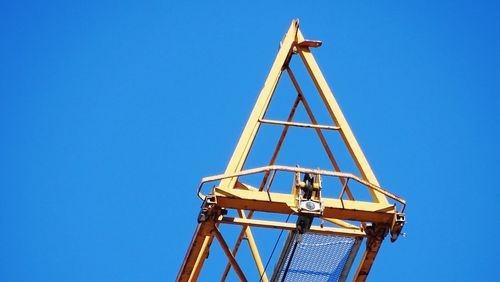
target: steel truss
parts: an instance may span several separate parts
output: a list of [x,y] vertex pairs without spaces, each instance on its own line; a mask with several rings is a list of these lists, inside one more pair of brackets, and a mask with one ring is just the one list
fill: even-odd
[[[252,232],[252,227],[297,230],[297,224],[287,222],[252,218],[255,212],[262,212],[299,215],[304,214],[332,223],[336,226],[312,225],[306,232],[366,238],[365,250],[354,275],[354,281],[365,281],[384,238],[390,232],[392,241],[396,240],[405,222],[404,211],[405,201],[380,186],[312,54],[310,49],[322,46],[320,41],[305,40],[299,28],[299,20],[293,20],[284,38],[274,63],[224,174],[203,178],[198,189],[198,195],[203,201],[196,230],[177,277],[177,281],[193,281],[197,280],[214,238],[216,237],[228,260],[220,281],[225,280],[232,267],[241,281],[246,281],[245,270],[241,268],[235,257],[243,239],[247,240],[257,269],[264,282],[269,280]],[[332,164],[334,171],[275,165],[275,161],[290,127],[300,127],[313,129],[318,136]],[[320,125],[315,118],[289,65],[293,55],[299,55],[316,87],[335,125]],[[259,129],[262,124],[282,126],[282,132],[268,166],[243,171],[243,167]],[[264,117],[279,80],[284,71],[288,74],[297,92],[297,97],[286,121],[270,120]],[[310,210],[304,209],[300,201],[303,184],[299,178],[306,173],[318,177],[337,177],[342,186],[338,199],[321,197],[321,188],[320,183],[314,186],[312,200],[317,206]],[[339,133],[360,173],[359,177],[353,174],[342,172],[322,130],[331,130]],[[277,172],[290,174],[293,185],[290,193],[273,192],[272,187],[273,180]],[[234,247],[230,248],[219,228],[221,224],[240,225],[242,228]],[[354,200],[352,188],[349,183],[356,182],[370,191],[373,202]],[[312,123],[292,122],[297,106],[301,103],[304,107]],[[239,181],[240,177],[250,175],[262,175],[262,181],[258,188]],[[220,182],[204,195],[204,183]],[[227,217],[227,211],[233,209],[237,211],[237,217]],[[352,220],[360,223],[358,225],[352,224]]]

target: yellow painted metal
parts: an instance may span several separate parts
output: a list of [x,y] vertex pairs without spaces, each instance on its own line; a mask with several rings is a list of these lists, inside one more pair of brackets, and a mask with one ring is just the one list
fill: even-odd
[[[221,281],[225,280],[231,267],[235,270],[240,280],[245,281],[245,271],[237,263],[235,257],[244,236],[247,240],[258,271],[262,276],[262,281],[268,281],[251,227],[274,228],[288,230],[295,230],[295,224],[286,222],[252,219],[255,211],[286,214],[298,214],[297,188],[293,185],[291,194],[270,192],[274,176],[277,171],[291,172],[295,174],[295,179],[299,179],[301,172],[338,178],[343,186],[340,199],[321,198],[323,211],[315,216],[340,227],[312,226],[309,232],[344,236],[367,237],[369,242],[354,276],[354,281],[365,281],[384,237],[372,238],[365,229],[365,221],[387,228],[391,228],[398,213],[396,205],[389,203],[388,198],[401,204],[400,212],[404,211],[406,203],[403,199],[381,188],[371,168],[315,60],[309,49],[321,46],[321,42],[317,41],[305,40],[298,26],[298,20],[293,20],[283,40],[279,51],[245,127],[228,164],[224,174],[203,178],[198,190],[199,197],[205,199],[202,189],[204,183],[215,181],[221,182],[210,191],[211,202],[208,206],[212,216],[199,223],[177,278],[177,281],[193,281],[197,280],[214,238],[217,238],[229,261],[224,271]],[[290,126],[312,128],[318,136],[333,166],[335,171],[282,166],[274,164]],[[316,120],[289,65],[290,60],[294,54],[298,54],[306,67],[335,125],[319,125]],[[284,127],[268,166],[252,169],[242,170],[259,130],[261,124],[278,125]],[[281,121],[266,119],[265,114],[283,71],[288,73],[297,92],[297,96],[287,120]],[[349,173],[342,172],[321,130],[335,130],[340,134],[362,177]],[[231,252],[218,227],[221,224],[235,224],[243,226],[235,245]],[[374,202],[354,200],[353,193],[348,185],[349,180],[357,181],[369,190]],[[311,124],[294,122],[293,118],[297,107],[301,102],[311,120]],[[254,186],[238,181],[239,177],[259,173],[264,175],[260,186]],[[232,218],[221,216],[223,209],[236,209],[240,218]],[[363,228],[344,221],[349,220],[360,222]],[[341,199],[344,192],[348,195],[349,200]]]
[[206,257],[208,249],[211,243],[212,237],[212,231],[216,225],[214,220],[198,224],[197,228],[193,237],[191,243],[176,280],[179,281],[196,281],[202,266],[203,261]]
[[208,251],[210,247],[213,240],[213,236],[205,236],[203,239],[202,247],[201,248],[198,257],[197,257],[192,271],[189,276],[189,282],[196,281],[197,281],[199,275],[204,261],[208,256]]
[[[257,268],[259,272],[259,276],[260,274],[263,282],[267,282],[268,280],[267,276],[265,272],[265,268],[259,253],[253,234],[251,230],[248,226],[244,227],[245,230],[245,234],[253,257]],[[240,209],[238,211],[239,215],[242,219],[246,219],[246,216],[244,211]]]
[[[251,219],[235,218],[225,217],[221,219],[221,223],[233,224],[258,227],[291,230],[297,229],[295,223],[286,223],[277,221],[261,220]],[[362,237],[367,234],[359,228],[354,229],[314,226],[314,224],[308,232],[318,234],[324,234],[342,236]]]
[[349,223],[342,220],[337,219],[333,218],[327,218],[325,217],[321,219],[323,219],[326,221],[330,222],[334,224],[342,227],[348,229],[354,229],[356,230],[360,228],[360,227]]
[[376,242],[369,247],[367,247],[363,253],[360,263],[355,273],[353,281],[360,282],[364,282],[367,278],[371,268],[373,264],[377,254],[380,249],[382,242],[381,240],[377,240]]
[[[262,192],[231,189],[214,188],[214,194],[218,204],[227,208],[252,210],[256,210],[266,212],[284,214],[297,213],[296,199],[290,194],[271,192]],[[391,224],[396,213],[395,205],[389,204],[384,204],[380,203],[323,198],[324,204],[323,216],[329,218],[373,222],[385,224]]]
[[[240,232],[240,233],[235,244],[232,253],[234,257],[237,253],[244,237],[246,232],[247,226],[245,226]],[[225,281],[230,270],[231,266],[231,264],[229,263],[227,263],[221,278],[221,281]],[[253,216],[253,211],[250,211],[247,218],[251,218],[252,214]]]
[[258,122],[269,124],[279,125],[292,126],[308,128],[324,129],[331,130],[339,130],[340,128],[336,126],[321,125],[315,124],[311,124],[295,122],[291,122],[279,121],[273,120],[263,119]]
[[217,238],[224,252],[228,258],[231,264],[235,270],[241,282],[242,281],[247,281],[247,280],[242,270],[239,266],[235,259],[235,258],[232,253],[231,253],[227,244],[219,230],[216,227],[215,231],[215,235]]

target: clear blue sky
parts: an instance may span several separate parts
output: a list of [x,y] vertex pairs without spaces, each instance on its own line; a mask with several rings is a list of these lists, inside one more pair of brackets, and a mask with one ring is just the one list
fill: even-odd
[[150,1],[52,1],[48,3],[17,1],[0,4],[0,281],[174,281],[193,232],[200,203],[194,192],[201,177],[222,173],[268,72],[281,39],[293,18],[300,17],[302,30],[307,38],[323,40],[324,46],[314,53],[381,184],[408,200],[406,237],[393,244],[385,242],[372,270],[370,281],[498,281],[497,266],[500,192],[495,181],[499,172],[500,32],[498,1],[357,1],[354,5],[324,0],[307,5],[302,1],[283,1],[279,3],[236,4],[229,1],[188,2]]

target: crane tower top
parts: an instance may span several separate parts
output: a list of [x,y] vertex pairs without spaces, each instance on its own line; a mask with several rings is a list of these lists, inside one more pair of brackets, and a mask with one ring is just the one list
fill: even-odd
[[[252,273],[262,281],[345,281],[349,276],[355,281],[364,281],[368,275],[384,238],[390,233],[391,242],[397,240],[405,223],[405,200],[381,187],[342,112],[310,49],[322,46],[320,41],[306,40],[299,28],[299,20],[293,20],[286,34],[267,78],[226,169],[223,174],[203,178],[197,191],[202,203],[195,232],[177,277],[177,281],[195,281],[203,274],[202,270],[215,237],[227,259],[220,269],[222,282],[230,275],[235,275],[242,281],[250,280]],[[297,128],[317,136],[329,160],[328,168],[323,169],[277,164],[277,158],[290,128]],[[289,64],[294,57],[299,57],[312,81],[322,102],[327,109],[331,124],[319,124]],[[259,130],[263,126],[278,128],[281,132],[271,155],[264,166],[251,168],[244,167]],[[287,120],[267,119],[266,113],[281,77],[285,72],[293,84],[295,99]],[[340,137],[357,170],[353,172],[342,171],[339,161],[325,133],[332,132]],[[280,236],[266,262],[262,258],[261,240],[273,240],[277,237],[261,238],[261,233],[254,232],[254,228],[278,231]],[[298,106],[303,106],[311,122],[306,123],[293,121]],[[239,227],[234,245],[230,248],[227,237],[236,233],[224,234],[226,226]],[[237,255],[244,239],[248,243],[251,261]],[[369,191],[369,200],[357,197],[358,190]],[[280,245],[282,254],[276,256],[270,265],[275,250]],[[301,164],[301,154],[296,154],[296,164]],[[363,254],[359,260],[354,259],[361,250]],[[201,279],[213,281],[218,278]],[[352,265],[356,270],[351,273]],[[279,177],[281,181],[274,181]]]

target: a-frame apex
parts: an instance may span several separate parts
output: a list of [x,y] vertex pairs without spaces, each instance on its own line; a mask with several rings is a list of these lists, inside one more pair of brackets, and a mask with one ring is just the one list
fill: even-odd
[[[225,171],[226,174],[236,173],[242,170],[253,143],[256,137],[263,119],[280,78],[283,71],[288,70],[289,75],[293,76],[289,68],[289,62],[294,54],[298,54],[302,60],[320,95],[333,121],[339,128],[339,132],[353,160],[360,172],[363,179],[373,184],[378,186],[379,184],[370,166],[341,110],[316,61],[310,50],[311,47],[320,47],[322,42],[318,41],[306,40],[299,28],[299,19],[293,19],[289,28],[282,41],[278,53],[241,136]],[[220,187],[228,189],[234,188],[238,178],[229,178],[221,181]],[[375,202],[384,203],[388,202],[384,195],[374,190],[369,190]],[[293,85],[299,90],[296,80]]]

